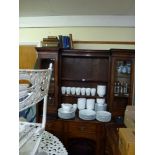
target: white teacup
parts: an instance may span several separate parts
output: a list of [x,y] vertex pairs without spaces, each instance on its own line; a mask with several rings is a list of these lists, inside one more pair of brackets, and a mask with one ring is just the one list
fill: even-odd
[[81,95],[85,95],[86,89],[87,88],[82,87],[81,90]]
[[96,88],[91,88],[91,96],[95,96],[96,92]]
[[86,103],[86,98],[78,98],[77,105],[79,110],[85,109]]
[[74,95],[75,95],[76,89],[75,87],[71,87],[71,94]]
[[76,93],[76,95],[80,95],[81,88],[80,87],[76,87],[76,91],[75,89]]
[[62,103],[61,106],[64,112],[70,112],[73,107],[72,104],[66,103]]
[[66,88],[67,87],[63,86],[61,88],[61,93],[64,95],[66,92]]
[[86,104],[86,108],[92,110],[94,109],[95,101],[95,99],[87,99]]
[[86,88],[86,95],[89,96],[90,96],[91,90],[91,88]]

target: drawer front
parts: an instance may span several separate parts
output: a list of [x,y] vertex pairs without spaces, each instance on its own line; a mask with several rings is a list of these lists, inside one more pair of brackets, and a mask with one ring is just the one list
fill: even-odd
[[96,133],[96,124],[88,123],[74,122],[70,122],[72,123],[68,123],[68,131],[71,132],[77,133],[76,132],[78,133],[76,134],[81,133],[86,133],[84,132],[91,133]]

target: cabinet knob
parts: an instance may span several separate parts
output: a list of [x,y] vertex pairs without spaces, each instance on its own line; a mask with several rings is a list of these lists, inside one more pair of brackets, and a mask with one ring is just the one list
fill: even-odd
[[52,100],[52,98],[53,97],[49,96],[49,100]]
[[82,79],[83,82],[87,80],[86,79]]

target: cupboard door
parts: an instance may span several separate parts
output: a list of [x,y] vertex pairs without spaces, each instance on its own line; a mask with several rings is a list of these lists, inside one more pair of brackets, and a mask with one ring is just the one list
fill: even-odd
[[[58,51],[46,48],[39,47],[41,48],[36,48],[38,52],[38,65],[40,69],[44,69],[48,68],[50,63],[52,63],[52,74],[50,82],[49,90],[48,94],[47,109],[47,119],[50,118],[57,118],[58,99]],[[42,105],[40,104],[37,109],[38,113],[38,117],[42,117]]]
[[124,116],[124,111],[127,105],[132,105],[134,101],[133,102],[133,98],[134,94],[133,95],[134,89],[134,51],[132,54],[124,51],[125,55],[122,54],[123,52],[122,50],[122,53],[121,52],[114,56],[112,56],[111,76],[111,80],[110,101],[110,107],[113,114],[113,116],[119,117],[115,119],[121,119],[117,121],[123,121],[123,118],[119,118]]
[[61,140],[63,140],[63,122],[58,120],[49,120],[51,121],[47,121],[46,126],[46,131],[47,131],[53,134],[59,138]]

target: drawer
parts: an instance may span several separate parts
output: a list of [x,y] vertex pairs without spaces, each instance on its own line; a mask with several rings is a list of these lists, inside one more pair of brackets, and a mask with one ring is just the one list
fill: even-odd
[[88,123],[75,122],[72,122],[68,123],[68,130],[69,132],[73,132],[76,133],[77,131],[77,135],[79,133],[86,133],[84,132],[91,133],[96,133],[96,124]]
[[47,122],[46,125],[46,130],[54,131],[58,132],[62,132],[63,130],[63,126],[62,122],[58,121],[49,121],[51,122]]

